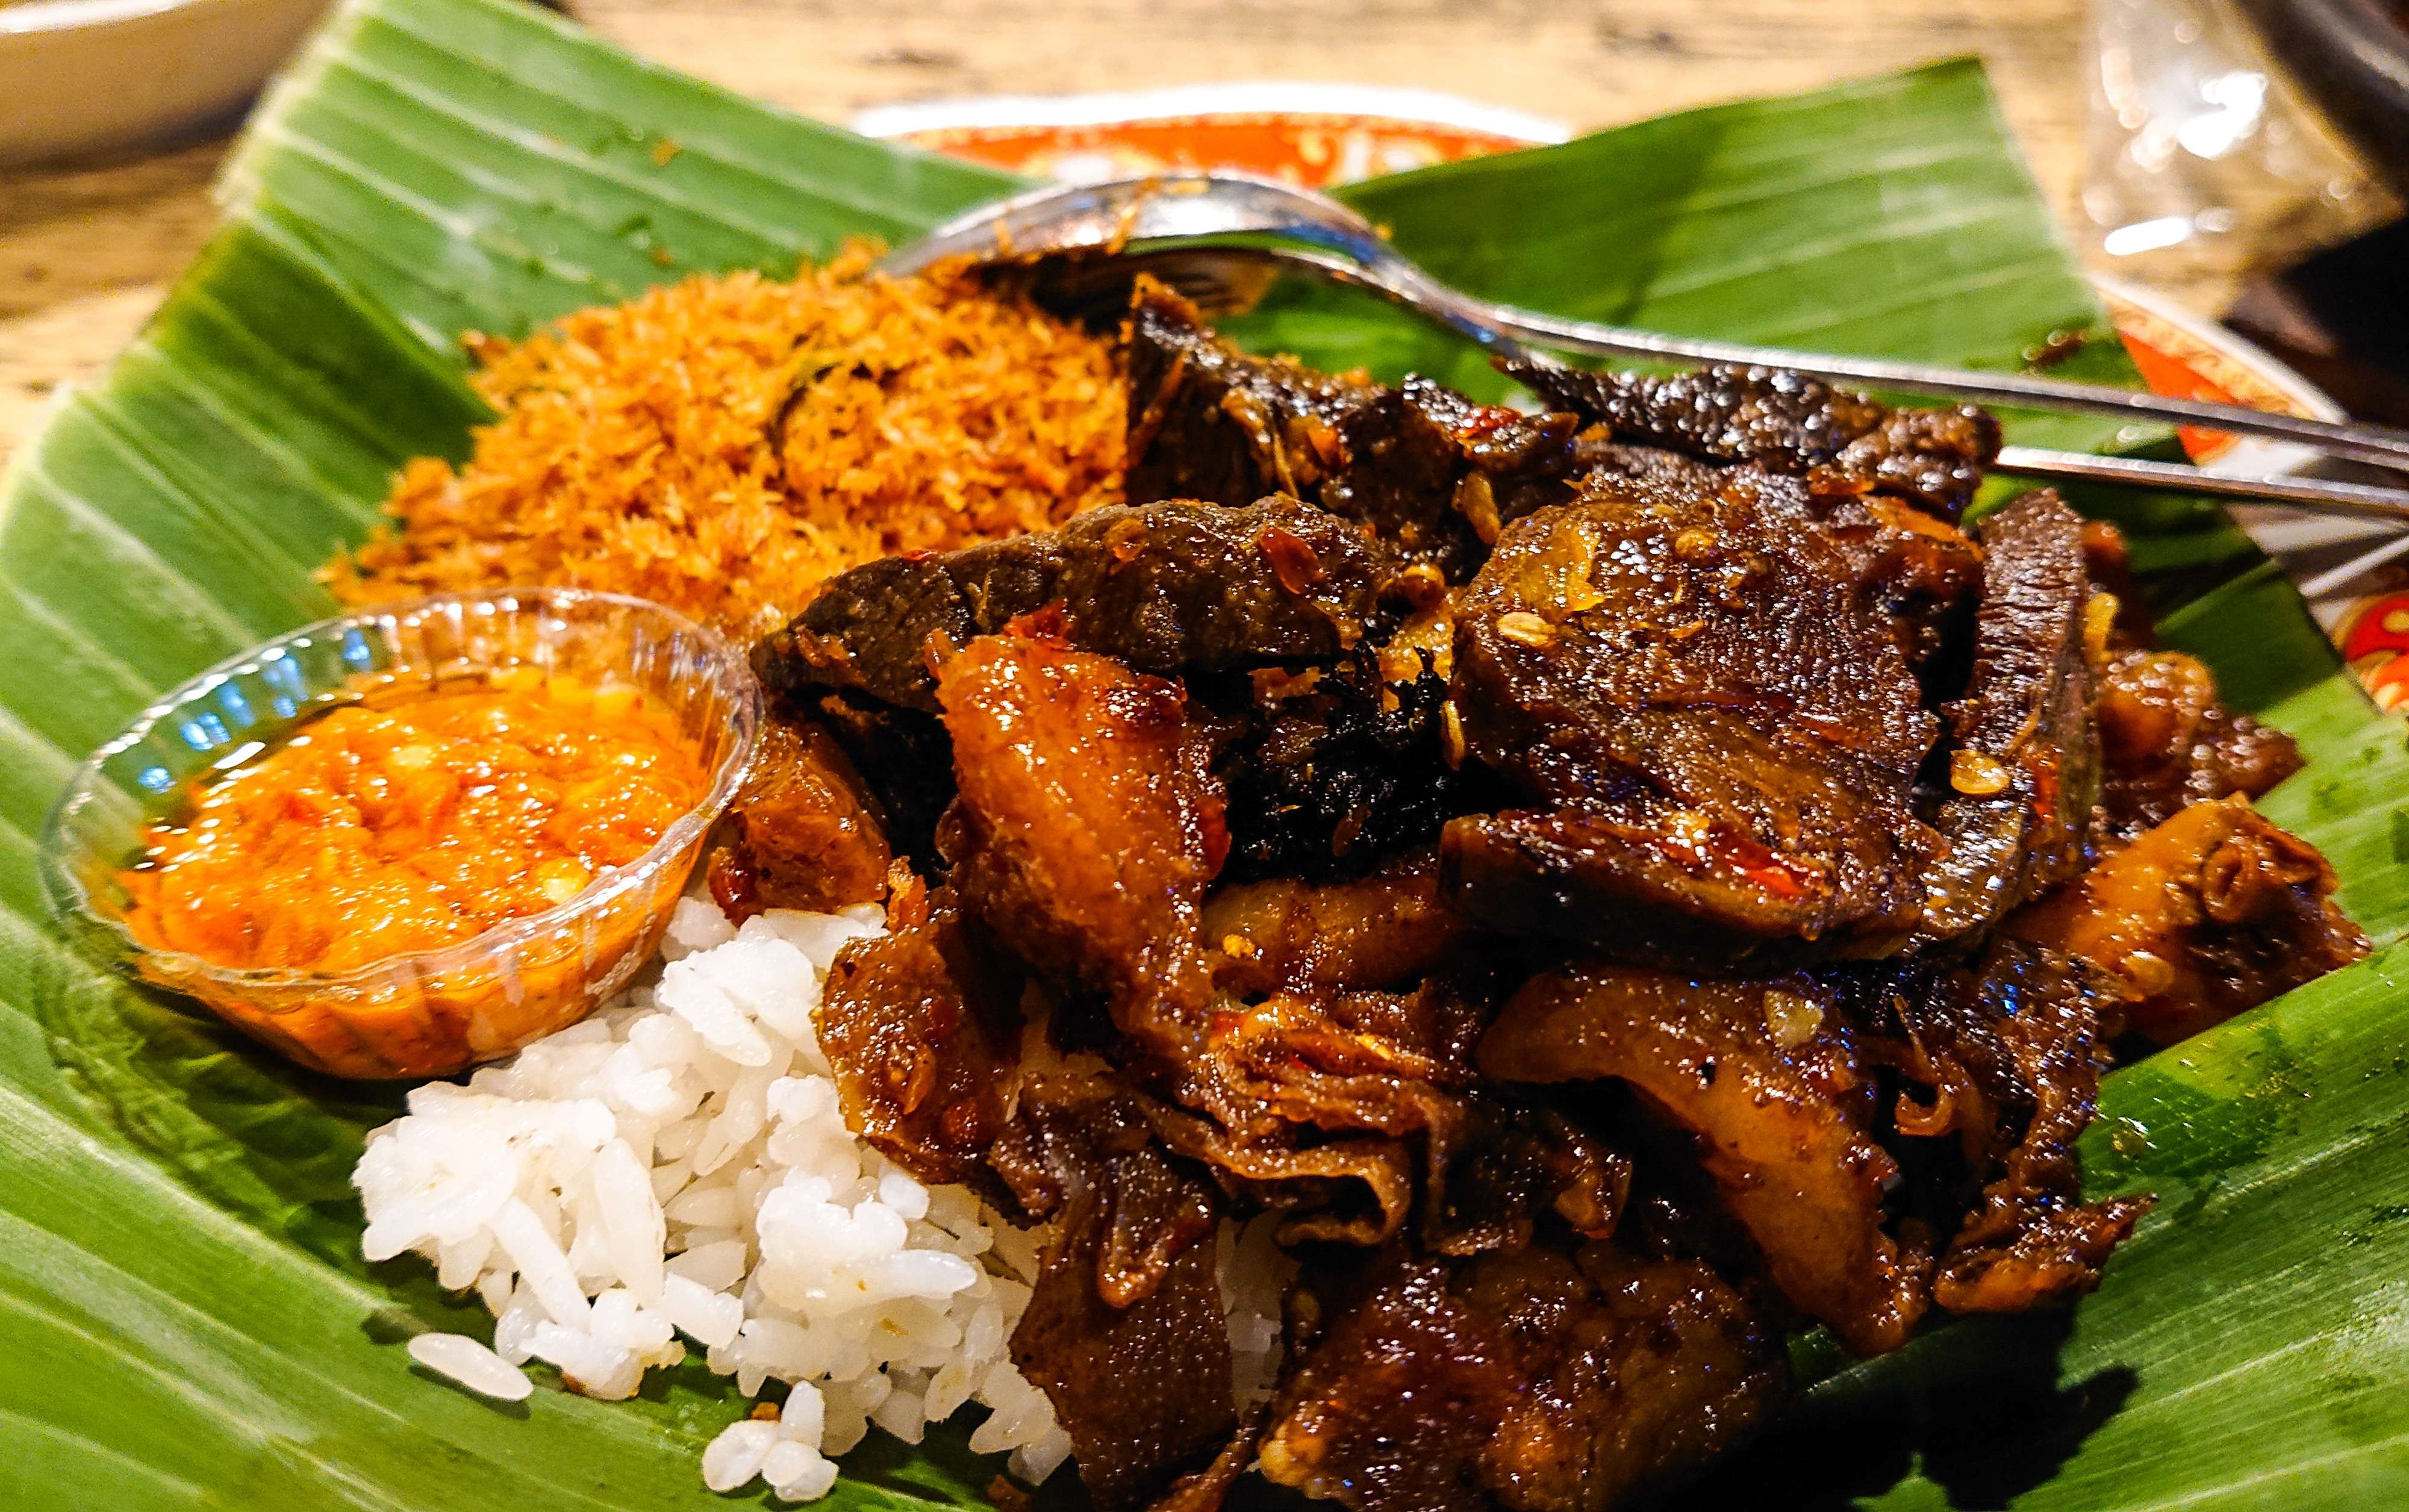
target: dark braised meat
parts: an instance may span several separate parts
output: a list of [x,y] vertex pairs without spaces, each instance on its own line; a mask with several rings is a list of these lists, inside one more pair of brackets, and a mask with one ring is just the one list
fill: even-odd
[[1467,1123],[1452,1159],[1434,1190],[1434,1209],[1419,1235],[1423,1252],[1463,1257],[1494,1251],[1514,1252],[1526,1248],[1544,1229],[1598,1241],[1613,1237],[1631,1197],[1634,1161],[1554,1109],[1523,1100],[1515,1091],[1493,1087],[1466,1095]]
[[1930,679],[1945,662],[1953,633],[1966,606],[1978,594],[1983,575],[1983,551],[1964,529],[1888,496],[1871,495],[1817,501],[1826,505],[1821,516],[1828,533],[1856,565],[1856,569],[1889,617],[1904,655],[1921,677]]
[[[1909,964],[1853,1011],[1868,1054],[1893,1065],[1925,1092],[1900,1098],[1894,1125],[1908,1139],[1955,1137],[1980,1195],[1973,1212],[1943,1249],[1935,1278],[1935,1301],[1951,1311],[2021,1311],[2091,1290],[2109,1254],[2150,1206],[2146,1198],[2083,1202],[2075,1141],[2094,1116],[2099,1082],[2119,1006],[2108,981],[2078,959],[2011,936],[2000,936],[1975,965],[1954,970]],[[1963,1211],[1962,1193],[1943,1197],[1949,1211]]]
[[1265,1478],[1362,1512],[1451,1512],[1484,1501],[1479,1458],[1528,1378],[1488,1320],[1478,1318],[1450,1289],[1456,1266],[1441,1260],[1413,1260],[1401,1246],[1365,1263],[1368,1277],[1345,1276],[1320,1292],[1307,1292],[1310,1312],[1325,1320],[1326,1332],[1283,1385],[1261,1453]]
[[1311,1144],[1293,1127],[1251,1140],[1233,1134],[1209,1118],[1156,1103],[1147,1114],[1165,1146],[1211,1169],[1223,1188],[1250,1204],[1283,1216],[1277,1236],[1282,1245],[1319,1242],[1362,1246],[1375,1245],[1405,1229],[1416,1202],[1416,1156],[1406,1140],[1360,1134]]
[[[1899,410],[1788,374],[1716,370],[1666,380],[1515,368],[1565,411],[1532,419],[1412,379],[1396,390],[1239,353],[1160,289],[1142,288],[1129,324],[1131,499],[1042,536],[859,568],[755,652],[794,729],[772,735],[712,873],[732,908],[833,905],[887,883],[889,932],[840,957],[817,1016],[849,1125],[922,1180],[969,1183],[1017,1222],[1053,1225],[1012,1355],[1060,1413],[1092,1499],[1107,1512],[1216,1512],[1244,1471],[1363,1512],[1605,1512],[1657,1498],[1772,1412],[1785,1387],[1784,1331],[1817,1321],[1860,1355],[1899,1348],[1927,1311],[2024,1311],[2087,1292],[2150,1200],[2084,1201],[2077,1152],[2113,1046],[2176,1039],[2366,954],[2322,857],[2247,806],[2299,764],[2288,740],[2227,710],[2199,661],[2157,650],[2120,538],[2040,493],[1959,528],[1998,432],[1975,411]],[[1260,1402],[1261,1336],[1233,1352],[1215,1257],[1256,1280],[1273,1243],[1292,1286],[1277,1387]]]
[[1538,975],[1509,1001],[1481,1043],[1477,1062],[1484,1075],[1511,1083],[1542,1084],[1612,1078],[1625,1083],[1666,1122],[1695,1136],[1700,1161],[1730,1212],[1759,1246],[1769,1279],[1796,1308],[1827,1324],[1854,1351],[1868,1355],[1897,1347],[1925,1307],[1929,1257],[1884,1231],[1883,1193],[1899,1168],[1871,1137],[1875,1091],[1845,1026],[1831,1013],[1832,990],[1804,974],[1767,981],[1696,980],[1650,970],[1596,964]]
[[2103,662],[2096,713],[2103,760],[2097,827],[2108,842],[2128,842],[2191,803],[2240,794],[2256,799],[2299,770],[2302,761],[2291,737],[2222,705],[2214,673],[2199,659],[2180,652],[2156,649],[2152,620],[2131,570],[2129,552],[2120,532],[2103,521],[2083,526],[2083,546],[2096,600],[2088,617],[2095,656]]
[[1238,1430],[1206,1466],[1179,1479],[1170,1490],[1152,1502],[1148,1512],[1219,1512],[1235,1486],[1254,1468],[1262,1433],[1268,1424],[1268,1402],[1259,1404],[1246,1413]]
[[[1820,495],[1793,481],[1754,485],[1782,493],[1785,510],[1796,504],[1816,518],[1848,561],[1868,601],[1883,610],[1910,664],[1920,668],[1944,646],[1954,612],[1980,587],[1983,555],[1975,541],[1961,527],[1899,497],[1879,494]],[[1628,478],[1635,486],[1687,490],[1714,487],[1719,467],[1651,447],[1597,442],[1593,432],[1583,434],[1582,456],[1585,467]]]
[[892,851],[924,872],[939,870],[934,846],[935,826],[953,796],[952,749],[942,721],[932,713],[879,703],[858,693],[824,691],[796,702],[817,718],[842,749],[883,815],[885,835]]
[[1624,958],[1719,959],[1894,948],[1912,926],[1923,900],[1919,871],[1932,835],[1911,811],[1913,782],[1935,729],[1894,635],[1864,598],[1848,559],[1805,510],[1795,484],[1751,468],[1676,472],[1648,482],[1597,473],[1576,503],[1543,511],[1509,526],[1459,606],[1453,687],[1469,751],[1531,796],[1532,810],[1454,819],[1444,833],[1450,878],[1466,911],[1502,932],[1556,935]]
[[1071,649],[1051,616],[1041,615],[1001,635],[976,638],[938,668],[937,689],[955,752],[958,796],[938,838],[968,912],[1043,974],[1108,1002],[1115,1024],[1144,1051],[1165,1055],[1202,1047],[1213,986],[1199,932],[1203,894],[1227,854],[1221,799],[1204,771],[1204,750],[1190,736],[1179,685],[1133,671],[1110,657]]
[[1098,1507],[1112,1512],[1145,1506],[1216,1457],[1237,1432],[1231,1352],[1219,1287],[1215,1240],[1219,1206],[1212,1186],[1167,1158],[1128,1100],[1092,1084],[1048,1078],[1026,1087],[1016,1121],[995,1146],[994,1163],[1028,1214],[1058,1223],[1028,1306],[1011,1339],[1014,1362],[1048,1395],[1074,1446],[1079,1475]]
[[1214,768],[1229,793],[1232,838],[1231,874],[1240,878],[1302,874],[1315,876],[1362,870],[1386,857],[1434,843],[1466,781],[1449,761],[1447,683],[1417,661],[1414,672],[1385,680],[1381,669],[1389,657],[1360,647],[1355,655],[1305,677],[1262,672],[1237,735],[1219,756]]
[[1216,891],[1204,905],[1204,938],[1214,952],[1215,983],[1224,991],[1249,999],[1282,990],[1308,995],[1388,988],[1408,985],[1435,972],[1465,941],[1466,931],[1451,905],[1441,897],[1435,856],[1426,853],[1404,858],[1362,879],[1316,885],[1293,877],[1232,885]]
[[2160,1044],[2171,1044],[2365,956],[2371,944],[2331,900],[2337,878],[2316,849],[2266,819],[2239,796],[2192,804],[2098,863],[2075,883],[2018,915],[2010,926],[2016,934],[2078,958],[2115,979],[2127,994],[2127,1027]]
[[1668,376],[1588,371],[1550,362],[1508,361],[1499,366],[1555,407],[1607,425],[1617,441],[1637,441],[1711,461],[1754,464],[1774,471],[1803,477],[1817,495],[1894,493],[1954,522],[1969,503],[2002,440],[1996,421],[1977,408],[1893,410],[1871,399],[1786,370],[1720,366]]
[[1053,531],[948,552],[880,559],[830,579],[794,622],[759,642],[752,660],[765,685],[782,695],[822,686],[859,689],[887,703],[934,713],[930,656],[1034,612],[1059,604],[1071,642],[1155,672],[1235,668],[1298,659],[1327,659],[1359,641],[1391,566],[1385,552],[1344,522],[1289,498],[1273,497],[1237,508],[1185,501],[1099,508]]
[[1005,1125],[1018,1057],[1017,972],[968,931],[951,897],[927,894],[915,881],[900,893],[888,913],[888,933],[847,944],[830,969],[814,1021],[821,1048],[833,1068],[847,1127],[917,1178],[930,1183],[985,1183],[984,1155]]
[[1923,932],[1936,940],[1985,930],[2020,903],[2074,874],[2084,863],[2099,769],[2098,738],[2090,717],[2094,690],[2084,632],[2090,592],[2078,518],[2050,491],[2023,496],[1983,523],[1981,534],[1985,554],[1971,677],[1966,694],[1946,710],[1952,740],[1943,797],[1933,821],[1945,844],[1929,875]]
[[2099,820],[2110,837],[2129,841],[2192,803],[2231,796],[2260,797],[2301,768],[2302,760],[2291,737],[2222,706],[2213,672],[2198,659],[2179,652],[2136,650],[2116,658],[2103,673],[2097,714],[2103,756]]
[[1311,1291],[1309,1308],[1328,1323],[1282,1389],[1260,1452],[1266,1478],[1363,1512],[1447,1512],[1492,1504],[1539,1512],[1598,1512],[1663,1490],[1746,1435],[1781,1398],[1786,1378],[1781,1341],[1711,1270],[1694,1262],[1640,1260],[1608,1245],[1585,1244],[1568,1252],[1538,1247],[1464,1261],[1410,1258],[1401,1249],[1371,1259],[1357,1274],[1331,1276]]
[[1404,557],[1435,564],[1454,580],[1469,572],[1500,520],[1565,496],[1574,423],[1570,416],[1528,417],[1507,409],[1479,405],[1438,385],[1412,378],[1398,391],[1356,377],[1320,374],[1287,359],[1253,357],[1210,332],[1185,300],[1151,284],[1142,285],[1128,327],[1130,438],[1127,488],[1132,500],[1189,497],[1237,505],[1271,493],[1285,493],[1371,528]]
[[2153,647],[2157,629],[2132,567],[2129,547],[2119,529],[2108,521],[2085,520],[2082,533],[2083,548],[2095,596],[2105,595],[2113,600],[2113,612],[2096,612],[2092,627],[2099,632],[2099,649],[2110,659],[2129,651]]
[[1315,1000],[1280,994],[1250,1006],[1225,1002],[1216,1015],[1208,1045],[1178,1063],[1168,1079],[1176,1101],[1201,1119],[1164,1110],[1156,1124],[1170,1147],[1213,1167],[1261,1205],[1291,1214],[1282,1227],[1283,1243],[1321,1238],[1368,1246],[1398,1232],[1411,1213],[1416,1165],[1441,1183],[1467,1121],[1462,1090],[1469,1079],[1469,1051],[1484,1015],[1480,1004],[1436,979],[1405,994],[1353,992]]
[[714,849],[706,869],[709,886],[723,910],[741,920],[771,908],[827,912],[884,898],[892,859],[879,806],[836,741],[816,722],[772,720],[760,734],[750,770],[728,813],[729,842]]

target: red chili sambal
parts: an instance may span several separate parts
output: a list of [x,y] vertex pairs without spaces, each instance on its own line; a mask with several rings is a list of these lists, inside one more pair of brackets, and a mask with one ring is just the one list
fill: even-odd
[[474,683],[395,691],[326,713],[245,765],[195,785],[184,810],[148,828],[142,859],[120,876],[129,899],[124,923],[140,943],[228,966],[342,972],[398,955],[463,943],[494,926],[570,901],[603,871],[635,862],[703,798],[709,782],[693,742],[663,702],[629,686],[596,686],[530,670],[512,670]]

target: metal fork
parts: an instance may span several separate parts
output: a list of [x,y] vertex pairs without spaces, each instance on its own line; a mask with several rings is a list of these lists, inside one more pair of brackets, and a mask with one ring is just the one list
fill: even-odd
[[[1394,251],[1372,223],[1334,199],[1272,180],[1232,173],[1172,172],[1151,177],[1037,189],[968,212],[890,254],[880,266],[895,274],[917,271],[949,259],[1027,264],[1048,303],[1109,314],[1137,271],[1150,271],[1214,314],[1248,308],[1280,269],[1300,270],[1372,291],[1503,356],[1536,357],[1540,349],[1642,360],[1783,367],[1826,381],[1981,402],[2198,426],[2308,445],[2336,455],[2409,469],[2409,431],[2258,411],[2240,407],[2020,374],[1971,372],[1912,363],[1814,353],[1661,334],[1555,316],[1479,298],[1443,283]],[[2027,476],[2124,483],[2230,497],[2277,500],[2321,512],[2409,524],[2409,491],[2323,480],[2233,478],[2171,463],[2012,446],[2002,449],[1998,468]]]

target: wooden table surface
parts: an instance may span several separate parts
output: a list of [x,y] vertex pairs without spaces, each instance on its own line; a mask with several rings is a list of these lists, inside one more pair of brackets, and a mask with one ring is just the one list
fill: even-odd
[[[1952,55],[1976,52],[1990,65],[2008,116],[2053,203],[2070,217],[2082,159],[2084,0],[571,0],[573,12],[639,53],[829,121],[873,104],[972,94],[1038,94],[1259,79],[1329,81],[1436,89],[1594,128],[1730,97],[1796,90]],[[224,133],[103,163],[0,176],[0,456],[24,432],[57,385],[92,372],[134,331],[213,225],[208,185],[226,145]]]

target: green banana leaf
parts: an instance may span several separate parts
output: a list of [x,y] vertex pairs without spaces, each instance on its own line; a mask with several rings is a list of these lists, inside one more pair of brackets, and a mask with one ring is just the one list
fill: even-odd
[[[483,408],[463,382],[462,332],[520,333],[563,311],[700,269],[786,269],[862,235],[898,239],[1013,185],[1005,176],[851,137],[637,62],[550,15],[498,0],[351,0],[263,108],[227,172],[228,223],[131,348],[17,453],[0,487],[0,1506],[362,1508],[703,1506],[699,1448],[745,1404],[698,1367],[657,1377],[636,1402],[599,1404],[554,1390],[510,1409],[473,1400],[411,1368],[400,1342],[416,1330],[489,1326],[411,1261],[366,1266],[348,1175],[367,1130],[398,1111],[394,1090],[310,1078],[72,955],[45,923],[33,862],[44,814],[70,766],[159,690],[208,662],[326,610],[311,569],[372,526],[391,469],[416,454],[461,455]],[[1691,1500],[1915,1507],[2365,1507],[2409,1503],[2409,1113],[2398,1047],[2409,1033],[2409,957],[2394,950],[2111,1079],[2088,1154],[2094,1186],[2162,1199],[2098,1295],[2066,1317],[1947,1327],[1887,1360],[1852,1365],[1802,1344],[1813,1386],[1792,1426]],[[2055,332],[2086,338],[2069,371],[2113,382],[2132,377],[2005,137],[1978,67],[1961,62],[1810,95],[1696,111],[1568,144],[1357,185],[1349,195],[1442,277],[1537,307],[1682,330],[2012,369]],[[2237,698],[2301,736],[2313,763],[2266,806],[2334,858],[2349,908],[2385,943],[2409,929],[2409,739],[2361,699],[2286,582],[2204,501],[2100,493],[2077,501],[2128,526],[2174,641],[2210,658]],[[1239,326],[1246,338],[1327,365],[1421,371],[1500,393],[1477,356],[1390,310],[1324,289],[1285,286]],[[848,1459],[839,1506],[977,1505],[998,1467],[944,1432],[914,1449],[879,1438]],[[2096,447],[2149,441],[2078,419],[2012,416],[2019,439]]]

